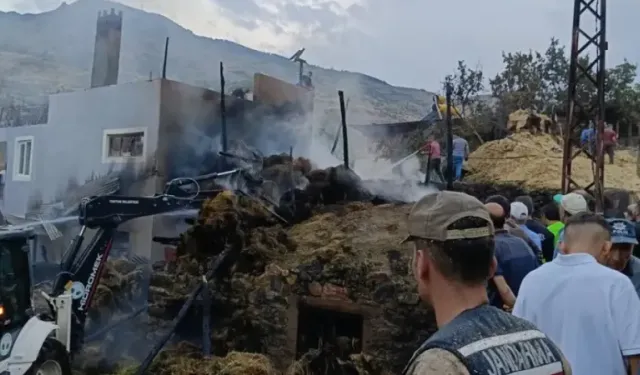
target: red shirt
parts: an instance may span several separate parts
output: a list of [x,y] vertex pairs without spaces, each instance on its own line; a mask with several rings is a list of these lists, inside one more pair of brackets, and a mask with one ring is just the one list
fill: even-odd
[[616,132],[612,129],[605,129],[603,135],[603,141],[605,146],[609,146],[615,144],[617,140],[617,136]]
[[441,150],[440,145],[437,141],[433,140],[435,141],[428,142],[423,146],[422,151],[423,154],[428,155],[433,159],[439,159],[441,156]]

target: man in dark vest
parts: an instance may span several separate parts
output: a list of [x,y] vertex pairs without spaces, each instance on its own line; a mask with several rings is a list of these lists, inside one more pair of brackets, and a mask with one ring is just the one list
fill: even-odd
[[405,241],[413,243],[413,269],[421,299],[433,307],[439,330],[420,346],[412,357],[404,371],[403,375],[426,375],[437,374],[460,375],[526,374],[551,375],[571,374],[570,368],[557,346],[532,324],[489,305],[485,283],[492,277],[496,267],[494,252],[494,228],[489,213],[480,201],[464,193],[444,191],[435,194],[427,195],[414,205],[409,215],[408,226],[409,235]]

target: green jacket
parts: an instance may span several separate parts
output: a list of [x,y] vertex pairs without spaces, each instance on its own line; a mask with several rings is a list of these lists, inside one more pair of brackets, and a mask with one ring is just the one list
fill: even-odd
[[557,246],[559,240],[559,236],[560,232],[564,229],[565,224],[559,221],[556,222],[548,226],[547,227],[548,230],[553,233],[554,237],[554,247],[558,247]]

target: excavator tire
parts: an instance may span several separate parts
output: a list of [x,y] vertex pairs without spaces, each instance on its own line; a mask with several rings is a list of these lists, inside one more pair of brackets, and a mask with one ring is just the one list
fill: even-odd
[[47,338],[41,348],[38,357],[26,374],[29,375],[72,375],[70,360],[69,356],[64,345],[55,339],[53,338]]

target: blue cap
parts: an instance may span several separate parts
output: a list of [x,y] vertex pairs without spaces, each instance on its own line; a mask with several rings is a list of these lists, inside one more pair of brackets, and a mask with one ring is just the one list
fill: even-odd
[[557,194],[553,196],[553,201],[556,203],[561,204],[563,196],[563,194]]
[[613,244],[632,244],[637,245],[638,243],[636,236],[636,230],[635,225],[631,222],[627,220],[623,219],[607,219],[608,224],[609,222],[611,233],[611,240]]

